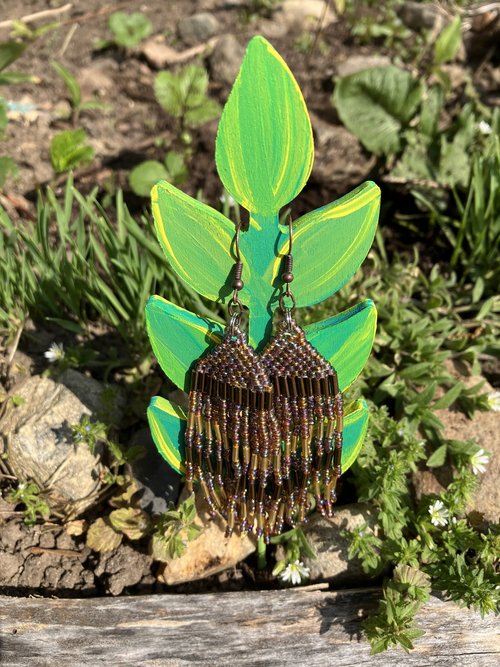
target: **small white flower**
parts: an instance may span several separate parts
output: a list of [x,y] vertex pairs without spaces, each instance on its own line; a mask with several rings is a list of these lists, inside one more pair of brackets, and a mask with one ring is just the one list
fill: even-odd
[[429,506],[428,511],[431,517],[431,523],[436,526],[444,526],[448,523],[449,512],[441,500],[437,500]]
[[281,574],[279,575],[282,581],[287,582],[291,582],[292,585],[299,585],[304,578],[308,578],[310,573],[309,568],[305,567],[302,562],[297,560],[293,563],[288,564]]
[[491,411],[500,412],[500,391],[496,391],[489,394],[488,395],[488,403]]
[[53,363],[64,358],[64,348],[62,343],[53,342],[50,346],[48,350],[44,354],[45,358],[51,363]]
[[482,135],[487,136],[491,134],[492,133],[492,129],[488,122],[484,121],[486,120],[481,120],[478,125],[479,130]]
[[474,474],[484,473],[486,470],[487,463],[488,464],[491,457],[481,448],[471,456],[470,461],[472,468]]
[[232,196],[226,193],[223,193],[220,197],[220,202],[224,205],[226,202],[230,208],[232,208],[236,206],[236,202]]

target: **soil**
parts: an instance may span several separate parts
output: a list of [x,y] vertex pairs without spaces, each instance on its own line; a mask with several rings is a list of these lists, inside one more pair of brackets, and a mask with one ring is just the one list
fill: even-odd
[[[60,15],[59,25],[34,41],[11,69],[34,75],[40,82],[1,88],[5,100],[32,105],[31,112],[12,114],[0,147],[0,154],[12,157],[19,167],[19,178],[8,183],[2,194],[21,215],[31,215],[38,186],[49,184],[61,193],[66,177],[54,177],[50,164],[49,145],[54,134],[74,126],[65,116],[69,110],[64,84],[49,65],[52,58],[74,73],[81,84],[83,100],[96,99],[105,105],[105,109],[82,111],[76,125],[85,129],[97,155],[91,167],[77,170],[74,184],[85,193],[97,185],[104,194],[122,187],[131,210],[142,210],[146,202],[131,194],[127,178],[132,167],[146,159],[162,159],[167,147],[176,145],[179,128],[154,100],[153,83],[156,72],[137,48],[125,53],[115,48],[97,50],[97,40],[109,39],[108,18],[113,11],[140,11],[152,20],[155,34],[166,34],[166,43],[181,52],[185,47],[175,33],[180,18],[202,11],[211,11],[220,23],[219,34],[233,33],[242,45],[261,30],[267,19],[244,21],[241,1],[187,0],[180,2],[149,0],[138,5],[131,0],[118,2],[73,2],[71,9]],[[87,548],[83,537],[70,536],[59,525],[24,526],[21,516],[0,498],[0,592],[24,595],[33,593],[78,596],[163,591],[166,587],[156,581],[156,568],[144,544],[125,542],[112,553],[98,554]],[[368,178],[378,177],[376,160],[364,151],[355,138],[342,127],[330,102],[337,68],[351,55],[386,54],[382,46],[360,47],[353,43],[343,19],[322,30],[320,39],[329,47],[327,56],[317,47],[311,56],[293,47],[300,30],[270,39],[292,70],[303,92],[315,130],[316,161],[312,177],[294,205],[294,216],[321,206],[342,195]],[[189,177],[182,189],[194,196],[201,189],[206,202],[216,203],[223,191],[213,162],[216,120],[194,131]],[[241,568],[188,586],[176,587],[175,591],[217,590],[252,587],[254,575],[244,563]],[[64,5],[50,0],[0,0],[1,21]],[[482,94],[490,96],[498,79],[486,60],[481,66]],[[230,88],[211,79],[209,93],[223,105]],[[0,27],[0,42],[9,38],[9,29]],[[43,352],[34,357],[43,365]],[[163,138],[163,146],[157,147],[157,138]]]
[[[249,567],[236,568],[197,582],[169,587],[157,581],[156,573],[161,564],[153,562],[145,544],[123,543],[111,552],[95,553],[85,546],[85,538],[71,536],[59,525],[47,523],[34,526],[25,526],[19,512],[13,512],[12,507],[0,498],[0,593],[19,596],[40,595],[67,597],[82,597],[106,595],[159,593],[164,592],[205,592],[249,589],[256,585]],[[261,579],[260,587],[265,586],[265,579]]]
[[[61,179],[54,180],[49,157],[50,141],[56,133],[72,127],[71,122],[62,116],[69,111],[64,84],[48,64],[53,58],[74,73],[81,84],[83,100],[95,98],[106,105],[106,109],[82,111],[76,124],[85,129],[96,152],[96,159],[87,176],[77,174],[78,187],[84,190],[99,184],[104,190],[120,186],[129,191],[127,175],[134,166],[145,159],[161,158],[166,149],[155,148],[155,139],[163,137],[166,145],[175,144],[178,128],[174,120],[166,115],[153,97],[153,80],[156,72],[141,55],[140,48],[124,53],[112,48],[99,51],[94,47],[99,40],[109,39],[108,17],[116,8],[133,12],[138,6],[133,2],[106,3],[90,0],[84,3],[73,3],[73,9],[61,15],[61,25],[37,40],[11,68],[36,76],[39,80],[38,85],[24,84],[3,88],[2,93],[6,100],[34,105],[35,110],[29,113],[11,115],[6,135],[1,144],[2,153],[11,156],[20,168],[19,178],[8,190],[33,200],[37,186],[48,183],[57,184]],[[335,115],[330,100],[336,68],[351,50],[345,43],[346,29],[340,24],[335,24],[324,30],[322,37],[336,57],[329,62],[317,51],[311,58],[293,48],[294,34],[271,40],[274,46],[285,58],[303,90],[309,110],[320,122],[335,123]],[[152,0],[141,5],[141,11],[152,20],[156,32],[168,34],[167,43],[181,52],[186,47],[174,36],[179,18],[200,11],[212,11],[220,25],[219,34],[233,33],[242,45],[259,32],[260,21],[241,22],[242,8],[236,3],[222,3],[204,0],[168,3],[161,0]],[[336,138],[337,167],[315,182],[314,178],[300,197],[298,214],[320,201],[324,203],[347,191],[370,174],[374,162],[356,146],[353,156],[353,138],[347,133],[340,133]],[[214,145],[217,121],[204,126],[194,133],[193,153],[196,157],[190,165],[188,182],[182,188],[194,195],[201,187],[207,201],[216,201],[223,191],[215,170]],[[0,2],[1,16],[14,18],[52,7],[54,3],[39,1],[27,2]],[[208,93],[222,103],[227,99],[230,87],[211,81]],[[0,29],[0,39],[8,38],[8,29]]]

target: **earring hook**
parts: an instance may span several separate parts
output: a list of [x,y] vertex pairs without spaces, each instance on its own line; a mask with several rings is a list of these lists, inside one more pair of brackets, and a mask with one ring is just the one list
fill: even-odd
[[[284,258],[284,271],[282,277],[283,281],[285,284],[285,290],[280,296],[279,303],[280,309],[285,316],[286,322],[291,326],[291,320],[296,308],[296,300],[290,288],[290,283],[294,280],[293,269],[293,257],[292,253],[293,245],[293,222],[290,214],[288,223],[289,229],[289,235],[288,252]],[[289,299],[293,305],[287,306],[284,299]]]

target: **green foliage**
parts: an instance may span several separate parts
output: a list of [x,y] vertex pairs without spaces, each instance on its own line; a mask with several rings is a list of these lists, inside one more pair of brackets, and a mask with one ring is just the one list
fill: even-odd
[[121,533],[129,539],[133,541],[141,539],[147,535],[151,529],[151,522],[148,514],[139,508],[129,507],[123,507],[112,511],[109,516],[109,520],[111,525],[116,532]]
[[271,544],[276,545],[280,545],[283,549],[283,557],[277,561],[272,571],[272,576],[278,576],[290,565],[305,558],[315,559],[317,555],[308,541],[301,527],[298,526],[286,532],[271,538]]
[[50,516],[50,509],[45,500],[40,496],[41,492],[38,486],[33,481],[29,481],[18,484],[17,488],[8,493],[6,497],[7,501],[15,505],[22,505],[23,519],[24,523],[31,526],[36,524],[40,520],[48,520]]
[[80,128],[75,130],[66,130],[54,136],[51,142],[50,149],[50,156],[53,169],[57,173],[65,172],[91,162],[94,156],[94,150],[91,146],[87,144],[87,136],[84,129]]
[[76,78],[69,70],[58,63],[53,61],[51,65],[54,70],[64,83],[67,91],[68,100],[71,106],[73,123],[76,123],[79,115],[81,111],[93,109],[103,109],[104,105],[96,100],[82,100],[81,88]]
[[7,125],[8,120],[7,115],[7,106],[4,99],[0,97],[0,132],[3,132]]
[[101,422],[93,422],[88,415],[84,415],[79,423],[71,426],[72,437],[75,444],[84,443],[87,445],[92,454],[96,454],[96,449],[99,443],[103,444],[107,437],[107,426]]
[[500,207],[500,143],[498,136],[500,129],[500,114],[495,113],[491,122],[491,137],[486,148],[469,156],[466,168],[461,161],[457,164],[468,177],[465,192],[455,187],[453,194],[455,207],[445,211],[428,193],[418,192],[414,193],[419,203],[429,216],[429,233],[436,237],[441,232],[441,244],[450,259],[451,267],[460,271],[462,283],[468,280],[475,284],[475,298],[495,294],[500,280],[500,267],[498,261],[498,248],[500,244],[500,218],[498,214]]
[[180,120],[181,137],[186,143],[190,142],[188,129],[197,127],[219,116],[220,108],[218,104],[207,96],[208,84],[208,75],[205,69],[197,65],[191,64],[182,68],[176,73],[168,71],[162,71],[157,74],[154,81],[154,90],[157,101],[168,114]]
[[433,60],[434,64],[438,66],[453,60],[456,56],[461,45],[461,17],[456,15],[450,23],[443,28],[436,41],[434,47],[434,56]]
[[129,176],[129,183],[132,190],[135,194],[144,197],[149,197],[152,189],[158,181],[165,180],[175,185],[180,185],[187,179],[188,173],[183,154],[173,151],[167,152],[163,163],[156,160],[147,160],[134,167]]
[[[5,72],[5,70],[23,54],[27,45],[16,41],[0,42],[0,85],[11,85],[24,82],[34,82],[35,78],[30,75],[26,75],[18,72]],[[11,157],[0,155],[0,189],[4,186],[8,177],[16,176],[18,172],[17,166]],[[0,135],[5,129],[8,123],[7,112],[7,103],[0,95]]]
[[144,308],[151,292],[157,290],[178,303],[204,311],[205,305],[174,277],[155,241],[151,223],[144,217],[137,221],[130,214],[119,191],[116,195],[113,212],[108,216],[97,199],[97,189],[85,197],[78,192],[69,177],[61,204],[50,188],[37,199],[36,223],[14,224],[0,206],[0,254],[4,259],[0,264],[0,331],[2,336],[12,337],[19,326],[29,315],[36,319],[52,318],[60,325],[84,332],[89,321],[96,320],[120,333],[130,356],[110,361],[119,366],[136,364],[139,358],[149,355],[146,339]]
[[0,156],[0,188],[2,188],[9,177],[13,177],[17,176],[18,172],[18,168],[16,164],[12,158],[5,156]]
[[336,84],[333,100],[341,119],[348,129],[360,139],[367,149],[378,155],[389,155],[397,153],[401,150],[401,134],[408,126],[422,100],[423,88],[422,82],[403,69],[391,65],[367,69],[342,78]]
[[[478,356],[498,354],[499,322],[488,315],[488,307],[498,312],[500,301],[473,291],[471,283],[459,284],[453,274],[443,275],[437,266],[423,273],[417,255],[413,261],[396,257],[389,261],[379,237],[380,258],[373,250],[363,275],[358,274],[348,290],[342,290],[336,298],[337,305],[345,306],[357,298],[359,291],[369,290],[378,305],[379,320],[374,349],[362,387],[364,395],[370,397],[370,427],[362,450],[352,469],[359,499],[369,502],[377,517],[377,535],[363,526],[347,534],[351,541],[349,555],[359,559],[365,572],[376,575],[385,567],[394,568],[393,577],[385,585],[379,611],[367,620],[365,628],[375,653],[397,645],[410,651],[414,640],[422,634],[414,619],[426,597],[430,582],[434,588],[445,591],[447,595],[485,613],[497,610],[498,591],[495,587],[495,551],[499,549],[494,530],[485,535],[465,517],[477,483],[470,464],[478,449],[475,443],[444,439],[435,410],[460,406],[471,413],[475,409],[489,409],[486,397],[478,394],[480,386],[468,388],[449,373],[450,358],[463,359],[479,372]],[[433,469],[452,464],[453,479],[441,496],[423,496],[419,503],[415,503],[410,491],[410,476],[425,465]],[[401,570],[402,566],[424,573],[427,583],[410,585],[407,569],[402,588]],[[432,524],[430,508],[438,500],[442,503],[443,527]]]
[[139,12],[136,12],[128,14],[121,11],[116,11],[110,17],[108,22],[109,30],[113,33],[114,43],[121,48],[132,48],[136,46],[152,32],[152,25],[148,18]]
[[392,579],[384,586],[383,597],[379,604],[379,612],[365,621],[364,628],[372,647],[372,654],[376,654],[388,649],[391,645],[400,646],[407,652],[414,648],[413,641],[423,635],[424,631],[413,626],[414,617],[423,604],[428,599],[430,591],[430,581],[428,576],[419,570],[405,565],[399,565],[395,570]]
[[25,82],[34,82],[35,80],[33,76],[17,72],[4,72],[8,67],[24,53],[27,45],[16,41],[10,41],[6,42],[0,43],[0,85],[10,85]]
[[118,547],[122,541],[122,534],[113,528],[108,517],[103,518],[99,517],[89,526],[86,537],[86,546],[95,551],[102,553],[111,551]]
[[66,87],[70,103],[73,108],[80,108],[82,100],[81,93],[81,89],[76,78],[74,76],[70,71],[59,63],[52,61],[51,65],[54,70],[63,81]]
[[168,510],[160,515],[156,521],[155,526],[150,545],[150,552],[154,560],[163,562],[167,562],[182,555],[184,553],[187,543],[197,538],[201,530],[200,526],[196,525],[195,522],[197,515],[195,501],[195,496],[192,494],[175,509],[172,507]]

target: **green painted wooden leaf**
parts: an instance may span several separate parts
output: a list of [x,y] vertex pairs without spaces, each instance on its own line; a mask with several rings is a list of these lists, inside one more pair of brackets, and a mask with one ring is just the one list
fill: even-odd
[[351,405],[346,406],[346,415],[344,419],[344,432],[341,463],[343,472],[347,471],[355,461],[361,449],[367,431],[369,411],[366,402],[363,400],[354,401]]
[[[189,373],[194,362],[206,353],[209,348],[218,343],[222,335],[223,327],[215,321],[200,317],[175,305],[159,296],[152,296],[146,306],[146,319],[148,332],[155,356],[164,372],[179,388],[189,391],[190,380]],[[352,384],[365,365],[372,346],[376,327],[376,309],[372,300],[367,300],[331,318],[306,326],[305,331],[308,339],[333,366],[337,370],[340,390],[343,391]]]
[[184,438],[185,416],[182,410],[163,397],[156,396],[151,399],[147,414],[152,436],[158,451],[174,470],[180,473],[185,473],[182,463],[184,456]]
[[373,301],[366,300],[335,316],[305,327],[306,336],[310,343],[327,359],[337,372],[340,390],[343,392],[352,384],[364,367],[371,351],[376,330],[377,312]]
[[[148,418],[154,442],[158,450],[173,469],[182,474],[185,472],[182,462],[184,455],[184,441],[185,417],[181,409],[166,399],[158,396],[152,398],[148,411]],[[354,401],[347,409],[344,419],[344,437],[342,453],[342,468],[344,472],[350,467],[356,458],[361,448],[367,427],[368,419],[368,409],[365,401]]]
[[[340,289],[355,273],[365,258],[372,244],[377,225],[380,205],[380,188],[371,182],[366,182],[347,195],[328,205],[306,214],[294,222],[294,279],[292,287],[298,307],[310,305],[320,302]],[[288,252],[288,232],[284,233],[279,245],[279,256],[275,261],[273,268],[274,282],[278,279],[282,270],[282,256]]]
[[219,125],[216,143],[216,160],[218,173],[227,191],[247,210],[260,213],[276,213],[302,190],[311,172],[314,152],[312,130],[304,100],[299,87],[288,67],[281,57],[264,38],[257,36],[250,41],[241,68],[223,112]]
[[154,186],[151,193],[154,222],[159,241],[169,263],[179,276],[199,293],[214,301],[223,301],[230,293],[231,273],[235,260],[231,253],[235,230],[234,224],[219,212],[209,206],[190,197],[166,181],[161,181]]
[[208,348],[219,342],[222,335],[223,327],[217,322],[196,315],[158,296],[152,296],[146,306],[146,320],[148,333],[154,353],[161,367],[165,373],[179,388],[189,391],[190,378],[189,372],[194,362],[204,354]]

